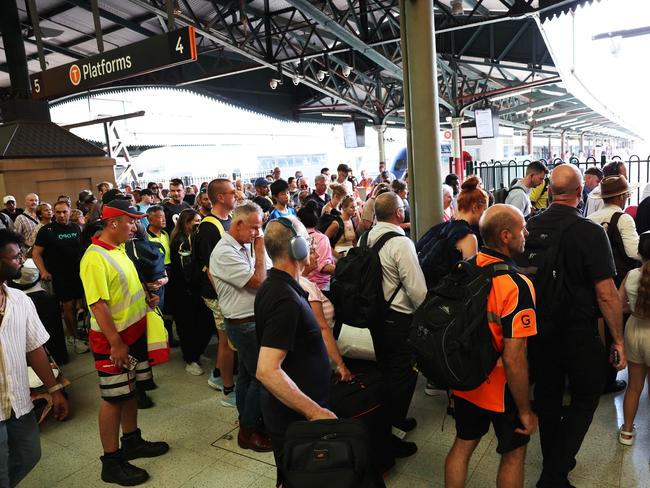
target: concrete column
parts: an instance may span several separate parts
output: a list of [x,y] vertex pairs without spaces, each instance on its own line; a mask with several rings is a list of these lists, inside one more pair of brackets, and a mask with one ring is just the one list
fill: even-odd
[[[377,132],[378,140],[379,163],[386,163],[385,146],[385,141],[384,134],[386,129],[386,125],[377,125],[373,127]],[[388,166],[387,167],[388,170]]]
[[580,134],[579,143],[579,150],[582,154],[584,152],[585,146],[585,138],[584,133],[582,133]]
[[405,96],[405,114],[407,131],[410,192],[409,196],[411,209],[411,235],[416,239],[420,238],[431,226],[442,221],[442,173],[440,157],[438,96],[437,89],[437,75],[434,25],[433,18],[433,3],[429,0],[400,0],[400,14]]
[[454,161],[454,172],[462,182],[463,179],[462,145],[462,139],[461,126],[464,121],[463,117],[452,117],[452,154]]
[[562,131],[560,136],[560,140],[561,144],[560,145],[561,149],[560,150],[560,156],[559,154],[560,159],[564,160],[565,158],[566,144],[566,131]]
[[527,152],[532,158],[533,150],[533,130],[532,128],[527,131],[526,145],[527,151]]

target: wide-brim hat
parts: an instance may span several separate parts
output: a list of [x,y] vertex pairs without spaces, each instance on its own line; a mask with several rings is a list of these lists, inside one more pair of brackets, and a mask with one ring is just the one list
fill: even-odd
[[19,277],[12,280],[13,284],[17,288],[21,290],[25,290],[30,288],[34,286],[40,279],[40,275],[38,269],[31,258],[25,261],[23,266],[21,269],[21,274]]
[[638,188],[638,183],[629,183],[624,176],[620,175],[616,176],[609,176],[600,181],[600,198],[605,199],[610,198],[632,192]]

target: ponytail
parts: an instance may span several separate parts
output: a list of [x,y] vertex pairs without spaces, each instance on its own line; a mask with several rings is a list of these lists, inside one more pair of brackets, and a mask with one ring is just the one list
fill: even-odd
[[638,291],[638,295],[634,312],[639,318],[650,319],[650,260],[646,260],[641,268],[641,276]]

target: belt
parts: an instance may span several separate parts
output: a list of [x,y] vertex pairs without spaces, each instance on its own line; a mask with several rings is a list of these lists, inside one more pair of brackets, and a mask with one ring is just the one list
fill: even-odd
[[248,317],[236,319],[231,319],[227,318],[228,323],[232,325],[241,325],[247,323],[255,322],[255,316],[250,316]]

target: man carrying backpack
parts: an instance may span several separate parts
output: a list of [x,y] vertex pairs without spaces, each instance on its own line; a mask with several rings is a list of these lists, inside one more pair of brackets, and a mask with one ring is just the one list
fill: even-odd
[[547,167],[541,161],[533,161],[526,167],[526,174],[524,178],[513,185],[510,189],[504,203],[515,206],[523,213],[524,217],[528,217],[531,213],[532,207],[530,196],[531,191],[543,183],[548,171]]
[[[618,289],[629,271],[640,266],[640,262],[638,253],[639,237],[634,220],[629,214],[623,212],[631,192],[636,189],[638,185],[628,183],[625,177],[621,175],[605,177],[600,183],[600,197],[604,202],[604,207],[590,214],[588,218],[605,228],[612,250],[616,272],[614,283]],[[607,372],[604,393],[615,393],[624,390],[627,385],[626,381],[617,379],[618,370],[606,361]],[[612,336],[605,328],[605,345],[609,348],[612,343]]]
[[[526,352],[526,338],[537,334],[534,293],[531,282],[520,273],[507,273],[492,277],[492,285],[487,302],[487,321],[493,344],[502,355],[487,378],[478,388],[467,391],[452,390],[455,401],[456,438],[447,458],[445,468],[445,486],[449,488],[464,487],[469,461],[482,436],[486,434],[492,423],[498,440],[497,451],[502,457],[497,478],[497,487],[523,486],[524,464],[527,443],[537,426],[537,417],[532,411],[529,399],[529,379]],[[523,252],[526,234],[525,221],[521,212],[513,206],[498,204],[486,210],[480,221],[480,232],[485,245],[476,258],[476,264],[481,267],[501,262],[514,265],[513,257]]]
[[[412,367],[412,352],[406,341],[415,310],[424,301],[427,292],[426,283],[418,259],[413,242],[404,235],[404,231],[400,226],[404,219],[404,206],[400,197],[391,191],[377,197],[375,203],[375,214],[378,222],[368,234],[367,243],[370,247],[381,239],[383,235],[389,232],[394,232],[400,235],[386,241],[378,253],[383,272],[382,280],[383,298],[389,305],[381,323],[375,324],[370,328],[378,365],[389,388],[388,406],[392,425],[401,430],[408,432],[417,426],[415,419],[406,417],[416,384],[417,374]],[[393,435],[393,449],[396,457],[405,457],[414,454],[417,450],[415,443],[402,441]]]
[[[618,371],[627,367],[623,341],[621,303],[614,282],[615,270],[610,247],[605,231],[600,225],[582,217],[577,207],[582,195],[583,185],[582,174],[575,166],[567,164],[556,167],[550,176],[550,191],[554,201],[548,209],[528,222],[528,236],[523,260],[536,264],[537,269],[532,277],[536,292],[538,336],[529,342],[529,355],[532,375],[535,382],[535,410],[539,417],[540,439],[543,456],[543,470],[536,486],[540,488],[569,488],[568,473],[575,467],[577,454],[590,425],[605,383],[605,351],[597,330],[598,317],[601,312],[614,339],[610,359]],[[567,376],[571,400],[569,406],[562,406]]]

